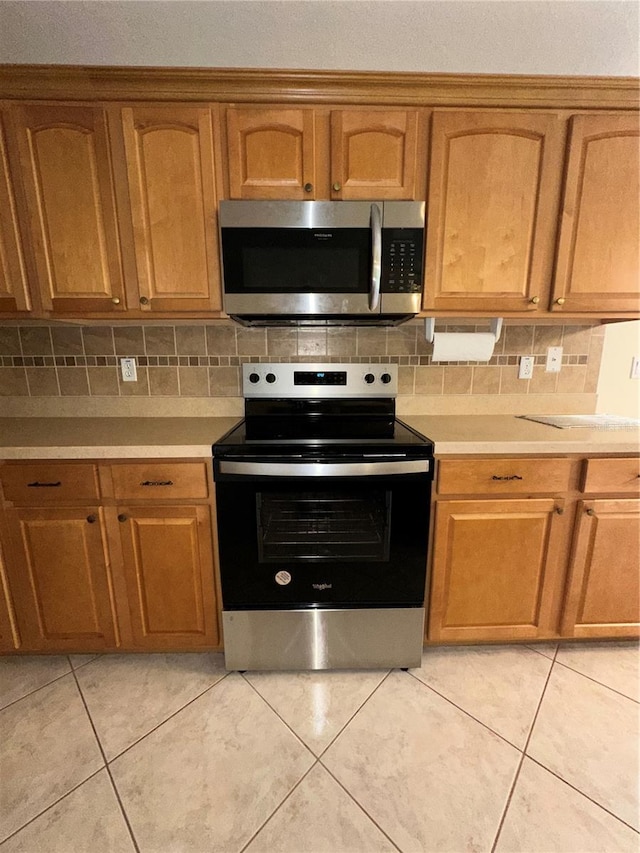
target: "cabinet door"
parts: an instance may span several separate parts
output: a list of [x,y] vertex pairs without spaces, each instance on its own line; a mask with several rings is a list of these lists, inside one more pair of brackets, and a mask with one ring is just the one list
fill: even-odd
[[638,271],[640,267],[639,247],[640,221],[640,116],[636,113],[627,114],[577,116],[572,119],[569,155],[560,231],[552,307],[554,311],[639,312],[640,282]]
[[212,111],[205,107],[141,107],[123,108],[121,112],[125,148],[128,187],[133,225],[133,240],[141,310],[154,312],[208,312],[221,310],[217,236],[217,207],[214,168],[214,147]]
[[562,502],[548,498],[524,500],[439,501],[436,508],[428,638],[435,641],[473,641],[541,638],[555,634],[562,571],[560,548],[566,521],[557,511],[562,509]]
[[125,309],[110,152],[105,111],[99,107],[48,105],[11,108],[28,208],[28,223],[43,307],[56,315],[80,312],[118,313]]
[[29,310],[31,306],[28,290],[27,276],[24,264],[14,196],[11,181],[2,119],[0,115],[0,312],[16,313]]
[[[0,547],[0,653],[14,650],[20,647],[19,637],[13,614],[13,610],[11,601],[2,550]],[[2,526],[0,522],[0,533],[3,533]]]
[[103,540],[100,510],[94,506],[71,508],[15,508],[7,510],[10,535],[10,560],[7,569],[24,650],[51,651],[75,650],[80,651],[102,650],[116,647],[115,614],[111,596],[111,581]]
[[386,110],[347,109],[331,111],[331,187],[332,199],[410,199],[424,197],[420,194],[416,195],[417,135],[418,110]]
[[564,126],[554,113],[470,112],[436,112],[433,117],[427,227],[425,309],[497,312],[543,310],[547,305],[552,268],[563,155]]
[[119,507],[115,525],[120,538],[134,640],[136,647],[152,649],[180,649],[218,646],[219,638],[215,597],[210,510],[208,506],[176,506],[145,506]]
[[232,199],[276,199],[311,200],[316,197],[315,160],[315,112],[312,108],[263,107],[231,107],[226,110],[229,192]]
[[562,622],[562,635],[574,637],[632,637],[640,635],[640,500],[619,500],[597,499],[579,502],[567,599]]

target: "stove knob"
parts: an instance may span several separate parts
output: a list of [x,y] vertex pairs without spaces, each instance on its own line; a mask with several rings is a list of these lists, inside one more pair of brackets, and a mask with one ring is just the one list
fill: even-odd
[[383,373],[381,377],[381,379],[382,383],[387,384],[391,382],[391,375],[388,373]]
[[254,372],[249,375],[249,381],[253,384],[259,382],[260,378],[260,376],[256,373]]
[[266,378],[267,383],[272,384],[276,381],[276,375],[272,373],[267,373]]
[[370,384],[371,384],[375,381],[375,377],[372,373],[369,373],[365,374],[364,379],[365,383]]

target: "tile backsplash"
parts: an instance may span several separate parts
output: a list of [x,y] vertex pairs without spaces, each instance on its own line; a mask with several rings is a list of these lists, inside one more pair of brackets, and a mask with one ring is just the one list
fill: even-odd
[[[241,364],[249,361],[307,361],[390,362],[399,364],[400,395],[432,395],[595,394],[602,351],[604,327],[580,325],[505,325],[490,362],[431,363],[432,345],[425,341],[423,321],[415,320],[398,327],[380,328],[246,329],[228,320],[209,325],[91,326],[0,326],[0,397],[238,397],[241,393]],[[121,382],[118,358],[134,355],[138,366],[138,382]],[[562,371],[548,374],[544,368],[548,346],[563,346]],[[535,355],[534,376],[529,380],[518,380],[518,356]],[[459,331],[486,330],[486,326],[436,325],[437,330]]]

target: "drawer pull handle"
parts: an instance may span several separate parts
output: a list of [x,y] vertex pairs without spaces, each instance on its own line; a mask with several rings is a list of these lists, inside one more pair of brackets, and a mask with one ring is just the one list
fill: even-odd
[[87,516],[87,522],[91,524],[95,523],[97,519],[95,515],[92,514]]
[[522,476],[516,475],[503,476],[493,475],[491,480],[498,481],[503,481],[522,480],[523,478]]
[[119,514],[117,517],[118,521],[121,523],[123,523],[127,521],[128,520],[127,515],[123,514]]
[[173,481],[169,480],[163,481],[152,481],[148,480],[140,483],[140,485],[144,487],[157,486],[170,486],[174,485]]
[[31,488],[46,487],[59,487],[62,485],[61,481],[53,482],[43,482],[35,481],[26,485]]

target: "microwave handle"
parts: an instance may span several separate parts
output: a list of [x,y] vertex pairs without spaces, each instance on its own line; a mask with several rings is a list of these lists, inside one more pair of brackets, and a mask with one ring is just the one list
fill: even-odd
[[369,309],[374,312],[378,307],[380,295],[381,271],[382,247],[382,219],[380,209],[377,204],[371,204],[371,211],[372,251],[372,260],[371,277],[369,297]]

